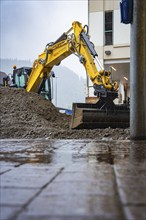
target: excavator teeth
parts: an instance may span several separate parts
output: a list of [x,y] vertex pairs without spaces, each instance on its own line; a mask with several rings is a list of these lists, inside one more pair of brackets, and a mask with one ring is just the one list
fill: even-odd
[[114,128],[125,128],[129,127],[130,115],[129,110],[127,109],[121,109],[117,107],[117,109],[113,110],[109,110],[107,111],[98,109],[96,104],[80,103],[74,103],[73,106],[73,111],[70,128],[73,129],[88,129],[105,128],[109,127]]

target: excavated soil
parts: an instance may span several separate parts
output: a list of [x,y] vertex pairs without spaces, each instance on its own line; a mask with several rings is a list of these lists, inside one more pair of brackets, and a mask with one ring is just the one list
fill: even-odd
[[59,139],[87,139],[87,138],[104,140],[109,139],[120,139],[122,140],[129,139],[130,135],[129,134],[129,129],[112,129],[110,128],[102,129],[86,130],[88,129],[80,130],[72,130],[68,128],[70,123],[71,117],[66,115],[59,112],[52,103],[35,93],[27,93],[24,89],[10,88],[0,88],[0,99],[1,97],[0,112],[1,124],[0,128],[1,138],[46,138],[50,139],[54,138]]

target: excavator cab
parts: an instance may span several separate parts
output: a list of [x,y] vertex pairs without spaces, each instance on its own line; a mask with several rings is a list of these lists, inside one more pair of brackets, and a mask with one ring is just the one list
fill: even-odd
[[[13,75],[12,79],[13,83],[11,86],[12,87],[22,88],[26,88],[27,87],[27,83],[31,73],[32,69],[31,67],[22,67],[20,68],[15,68],[13,71]],[[51,87],[51,80],[49,76],[48,78],[47,78],[41,82],[40,87],[39,85],[37,93],[40,94],[46,99],[51,101],[52,100]]]
[[32,69],[33,68],[27,67],[20,67],[22,68],[14,69],[13,72],[13,86],[20,88],[26,88],[27,82]]

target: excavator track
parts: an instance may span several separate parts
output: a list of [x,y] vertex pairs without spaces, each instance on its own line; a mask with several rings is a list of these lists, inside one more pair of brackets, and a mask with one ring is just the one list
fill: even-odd
[[127,108],[123,105],[114,105],[116,106],[114,110],[105,110],[97,108],[97,106],[96,104],[84,103],[73,103],[73,110],[70,128],[73,129],[88,129],[105,128],[109,127],[114,128],[125,128],[129,127],[130,122],[130,113],[128,108]]

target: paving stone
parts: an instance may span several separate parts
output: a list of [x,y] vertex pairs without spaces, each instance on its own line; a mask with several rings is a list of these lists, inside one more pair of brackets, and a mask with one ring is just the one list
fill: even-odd
[[94,171],[90,173],[88,172],[64,172],[59,175],[54,181],[57,182],[70,182],[68,181],[73,182],[74,181],[78,182],[78,183],[87,181],[90,182],[92,178],[92,181],[98,181],[112,183],[114,178],[113,174],[111,173],[102,173],[102,171],[96,172],[98,171],[94,172]]
[[[40,196],[33,201],[28,207],[24,214],[30,216],[55,216],[69,217],[74,216],[74,219],[79,216],[94,217],[101,218],[113,219],[117,220],[118,219],[123,218],[123,216],[119,207],[117,197],[103,196],[87,196],[89,195],[83,196],[68,196],[63,195],[65,196],[50,196],[40,197]],[[19,217],[20,220],[23,216],[23,212]]]
[[10,168],[16,167],[20,165],[20,163],[12,162],[6,161],[8,162],[4,161],[0,161],[0,168],[3,167],[12,167]]
[[143,188],[138,188],[135,190],[134,190],[131,188],[127,186],[128,187],[123,188],[119,188],[119,192],[121,200],[124,205],[138,205],[136,206],[145,205],[146,207],[146,186]]
[[146,220],[146,206],[140,206],[142,207],[136,206],[127,206],[125,207],[124,208],[125,214],[127,218],[125,219],[130,220]]
[[[129,141],[107,141],[79,140],[11,140],[2,142],[1,154],[3,159],[1,164],[5,163],[2,167],[4,173],[0,175],[1,181],[1,193],[2,197],[1,204],[3,220],[98,220],[145,220],[145,211],[146,201],[145,197],[146,187],[145,169],[146,165],[146,158],[143,149],[145,142],[134,144]],[[9,162],[4,161],[7,153],[10,155],[6,158]],[[20,210],[18,217],[14,219],[13,216],[17,215]],[[19,160],[24,164],[18,162]],[[13,163],[16,159],[17,162]]]
[[21,165],[22,170],[23,169],[27,168],[28,169],[34,169],[38,171],[39,173],[39,170],[43,170],[47,169],[49,171],[58,170],[63,168],[64,167],[63,164],[59,163],[58,164],[50,163],[40,163],[36,162],[38,163],[26,163]]
[[91,142],[87,144],[86,143],[85,148],[84,146],[81,150],[81,153],[95,154],[100,153],[105,154],[103,153],[108,153],[109,151],[109,147],[107,143],[101,142],[95,143],[97,142]]
[[5,167],[7,168],[2,167],[4,168],[0,168],[0,175],[5,173],[11,170],[11,168]]
[[118,177],[117,180],[118,187],[122,187],[135,188],[145,188],[146,186],[146,178],[139,178],[138,176],[132,177],[128,176],[130,177]]
[[38,172],[38,174],[33,174],[33,168],[30,172],[29,170],[29,174],[20,172],[18,168],[18,172],[13,172],[13,171],[6,173],[5,174],[1,176],[1,187],[8,187],[15,188],[13,187],[24,188],[39,188],[50,182],[51,179],[56,176],[59,171],[58,169],[58,172],[49,172],[46,174],[42,174]]
[[146,163],[145,166],[134,166],[134,165],[132,166],[128,164],[127,166],[119,166],[115,165],[115,170],[117,178],[118,177],[137,177],[137,175],[140,179],[140,177],[142,178],[146,178]]
[[102,217],[97,216],[99,217],[94,216],[96,217],[90,216],[91,217],[83,216],[66,216],[68,217],[64,216],[53,216],[51,215],[47,216],[49,215],[45,216],[44,215],[42,216],[43,215],[34,216],[23,214],[24,215],[20,215],[16,220],[112,220],[112,218],[107,217],[107,218],[102,216]]
[[21,142],[21,143],[17,141],[18,142],[9,142],[11,143],[7,142],[9,143],[4,142],[6,143],[1,142],[0,152],[1,154],[4,153],[10,153],[17,152],[21,152],[31,147],[29,143],[25,143],[25,144]]
[[38,192],[38,189],[28,189],[12,188],[0,188],[0,201],[1,205],[6,206],[7,204],[7,206],[11,205],[15,206],[18,205],[16,206],[21,206],[27,203],[29,200],[30,199]]
[[113,173],[113,168],[108,164],[97,164],[97,162],[95,163],[74,163],[70,165],[69,165],[66,167],[65,168],[63,171],[63,173],[68,172],[86,172],[93,173],[97,172],[95,173],[101,172],[102,174]]
[[21,208],[17,206],[16,207],[14,206],[0,206],[0,220],[8,220],[12,218]]
[[11,170],[20,165],[20,163],[13,163],[4,161],[0,161],[0,175]]
[[116,194],[114,183],[113,185],[110,185],[102,182],[102,183],[93,181],[89,182],[54,182],[50,184],[45,188],[41,194],[41,196],[45,196],[45,195],[49,196],[60,195],[66,195],[70,196],[75,195],[112,195]]
[[32,176],[32,177],[39,176],[46,176],[51,174],[52,173],[56,173],[63,168],[62,166],[54,167],[56,166],[51,166],[47,165],[46,167],[33,166],[33,168],[30,164],[30,166],[25,166],[24,165],[20,166],[18,169],[14,169],[11,171],[11,175]]

